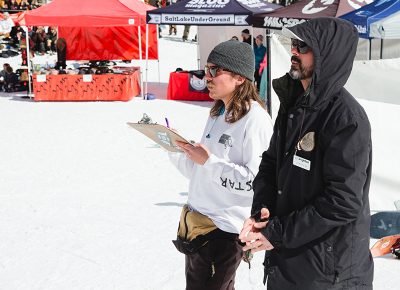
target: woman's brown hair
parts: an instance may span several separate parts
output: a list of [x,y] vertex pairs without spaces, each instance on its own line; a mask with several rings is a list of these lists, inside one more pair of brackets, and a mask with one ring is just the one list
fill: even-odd
[[[233,91],[233,95],[226,109],[225,121],[229,123],[233,123],[239,120],[246,115],[249,111],[251,107],[251,101],[253,100],[257,102],[265,109],[265,105],[260,98],[255,86],[254,83],[247,79]],[[225,103],[221,100],[217,100],[211,109],[210,114],[212,117],[216,117],[220,115],[221,109],[222,111]]]

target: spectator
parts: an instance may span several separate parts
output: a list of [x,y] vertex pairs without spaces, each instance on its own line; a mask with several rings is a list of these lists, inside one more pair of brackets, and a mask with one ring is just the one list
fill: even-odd
[[188,39],[189,34],[190,30],[190,25],[184,25],[184,30],[182,38],[183,41],[187,41]]
[[[251,47],[241,42],[228,40],[217,45],[209,54],[205,68],[205,77],[211,98],[215,101],[206,125],[200,144],[192,144],[179,143],[184,153],[170,153],[170,159],[182,174],[190,179],[188,202],[182,212],[178,239],[174,244],[186,255],[185,262],[186,289],[229,290],[234,289],[235,273],[243,257],[242,246],[237,239],[242,222],[249,211],[253,196],[252,181],[257,172],[261,155],[268,147],[272,130],[272,123],[259,98],[253,83],[254,71],[254,54]],[[193,246],[197,251],[191,251]]]
[[231,40],[234,40],[239,41],[239,40],[237,36],[232,36]]
[[29,4],[27,0],[21,0],[20,4],[19,5],[19,9],[22,10],[28,10],[30,5]]
[[11,92],[15,91],[17,85],[19,81],[18,77],[13,71],[12,67],[9,65],[5,68],[4,87],[6,92]]
[[12,10],[19,10],[19,4],[15,1],[17,0],[11,0],[9,5],[9,9]]
[[[242,41],[251,45],[252,45],[252,36],[249,31],[249,29],[246,29],[242,30],[241,37],[242,35]],[[253,38],[253,43],[255,43],[255,41]]]
[[[280,107],[275,123],[274,131],[268,150],[263,153],[259,171],[253,182],[254,195],[251,218],[246,221],[240,236],[241,241],[246,243],[244,250],[258,251],[266,250],[264,264],[268,290],[306,290],[372,290],[374,266],[369,246],[370,240],[370,220],[369,191],[372,163],[371,127],[365,111],[353,96],[343,87],[351,73],[358,42],[358,32],[352,23],[338,18],[325,17],[313,19],[282,30],[282,34],[292,39],[290,70],[284,77],[273,80],[273,87],[280,100]],[[270,218],[264,222],[257,219]]]
[[0,21],[0,38],[1,36],[5,37],[9,37],[10,31],[11,33],[12,28],[15,25],[8,12],[4,12],[3,15],[4,19]]
[[32,38],[35,45],[34,46],[34,51],[41,53],[39,54],[44,54],[46,50],[47,38],[46,32],[44,30],[43,26],[39,26],[36,31]]
[[7,68],[11,65],[7,63],[4,63],[3,66],[3,70],[0,71],[0,90],[3,91],[5,90],[5,81]]
[[260,64],[263,60],[266,53],[266,48],[263,44],[263,36],[259,34],[256,38],[254,48],[253,46],[255,57],[255,69],[254,76],[256,84],[257,89],[259,92],[260,88],[260,84],[261,76],[259,72],[260,66]]
[[56,49],[57,31],[55,27],[49,26],[51,27],[48,27],[47,37],[46,50],[47,51],[55,52],[56,50]]

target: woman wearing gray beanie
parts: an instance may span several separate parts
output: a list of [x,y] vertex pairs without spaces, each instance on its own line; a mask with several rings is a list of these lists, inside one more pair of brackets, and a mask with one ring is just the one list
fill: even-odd
[[226,41],[216,46],[210,53],[205,70],[210,97],[215,100],[203,133],[200,143],[194,144],[179,143],[184,153],[170,153],[170,159],[181,173],[190,179],[188,201],[182,210],[177,239],[174,243],[178,250],[185,254],[186,290],[203,289],[234,289],[235,273],[243,256],[242,246],[238,239],[243,222],[250,213],[253,195],[252,182],[258,171],[262,153],[267,150],[272,132],[272,122],[264,107],[253,84],[254,72],[254,55],[252,47],[246,43],[235,41]]

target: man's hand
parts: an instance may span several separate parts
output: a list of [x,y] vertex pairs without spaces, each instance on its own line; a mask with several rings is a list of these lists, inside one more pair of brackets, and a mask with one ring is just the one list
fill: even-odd
[[194,144],[190,144],[179,141],[176,141],[177,145],[183,150],[187,157],[197,164],[204,165],[204,164],[208,159],[210,155],[210,153],[208,149],[205,145],[196,143]]
[[[274,247],[260,231],[263,227],[264,229],[267,225],[268,221],[264,222],[256,222],[254,218],[249,218],[245,220],[243,228],[239,236],[240,241],[247,244],[244,246],[243,251],[251,250],[252,253],[259,251],[266,250],[272,250]],[[261,209],[261,214],[260,218],[261,220],[269,218],[269,211],[266,207]]]

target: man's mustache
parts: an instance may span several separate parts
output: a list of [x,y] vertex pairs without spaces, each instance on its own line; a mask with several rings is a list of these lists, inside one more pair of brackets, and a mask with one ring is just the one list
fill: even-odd
[[300,64],[301,64],[301,60],[296,56],[293,55],[291,58],[291,61],[296,62]]

